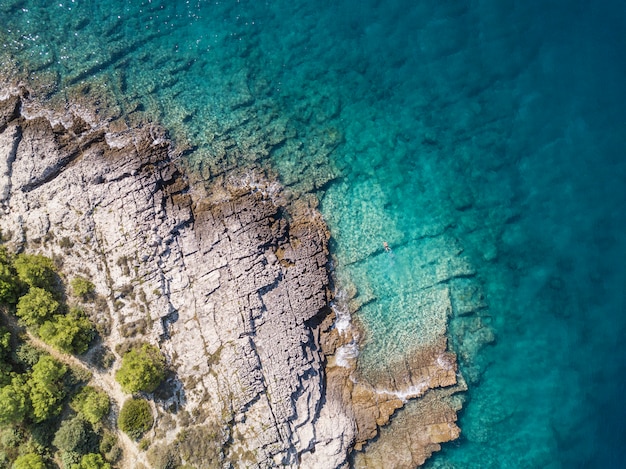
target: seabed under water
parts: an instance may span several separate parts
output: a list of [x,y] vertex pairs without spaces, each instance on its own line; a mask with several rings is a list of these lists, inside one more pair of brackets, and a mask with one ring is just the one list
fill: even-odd
[[[44,7],[34,0],[5,0],[0,7],[0,61],[35,83],[53,83],[53,98],[104,87],[118,99],[108,111],[132,122],[147,118],[164,125],[178,144],[193,146],[190,166],[209,175],[245,164],[270,166],[294,194],[315,193],[331,231],[335,276],[346,291],[356,292],[357,319],[366,335],[358,356],[360,375],[375,382],[377,370],[425,341],[448,320],[435,308],[428,309],[428,297],[447,274],[459,273],[449,288],[477,296],[469,299],[482,305],[470,320],[450,317],[449,334],[471,388],[460,421],[463,437],[432,458],[427,467],[489,468],[625,467],[626,411],[624,404],[626,356],[621,350],[626,330],[626,216],[626,61],[626,10],[622,2],[538,1],[306,1],[65,1]],[[467,343],[468,329],[475,319],[496,341],[482,350]]]

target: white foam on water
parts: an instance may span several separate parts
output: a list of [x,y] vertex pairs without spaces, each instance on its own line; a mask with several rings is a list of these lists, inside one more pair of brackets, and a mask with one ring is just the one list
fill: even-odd
[[353,360],[357,358],[359,354],[359,349],[358,345],[355,341],[351,341],[351,342],[338,348],[335,353],[336,365],[346,368],[350,368],[351,366],[349,360]]
[[420,382],[405,389],[400,391],[396,390],[384,389],[376,389],[376,393],[380,395],[390,395],[395,397],[405,402],[411,399],[419,397],[423,395],[429,388],[429,381],[425,379]]
[[331,305],[331,310],[335,313],[336,319],[334,325],[338,332],[342,334],[352,329],[351,315],[347,305],[346,298],[346,292],[343,290],[339,290],[336,295],[334,300]]

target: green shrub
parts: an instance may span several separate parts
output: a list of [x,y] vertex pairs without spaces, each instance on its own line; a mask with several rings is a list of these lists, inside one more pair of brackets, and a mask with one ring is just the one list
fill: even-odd
[[87,386],[82,389],[74,398],[70,404],[72,408],[83,416],[88,421],[94,425],[98,423],[109,413],[110,407],[110,401],[108,396],[105,392],[90,386]]
[[109,349],[104,346],[100,345],[93,351],[91,355],[93,364],[101,370],[109,370],[115,361],[115,356]]
[[77,276],[71,280],[70,284],[72,291],[75,296],[80,297],[84,301],[86,301],[93,298],[95,291],[95,285],[87,279],[81,276]]
[[63,384],[63,377],[67,371],[66,367],[49,356],[43,355],[33,367],[30,378],[27,383],[32,407],[32,417],[35,422],[41,422],[60,413],[62,401],[65,396],[65,390]]
[[11,382],[11,376],[12,366],[10,357],[11,347],[10,341],[11,339],[11,333],[0,325],[0,386],[3,386]]
[[19,288],[18,277],[10,265],[0,263],[0,303],[13,304],[17,303]]
[[140,346],[134,348],[125,353],[122,359],[122,363],[120,368],[116,374],[116,379],[121,385],[123,390],[130,393],[141,391],[148,392],[153,392],[159,385],[165,377],[165,359],[158,347],[145,343]]
[[118,440],[116,435],[112,433],[105,430],[104,434],[101,441],[99,448],[100,453],[102,453],[107,461],[114,463],[118,460],[121,455],[121,449],[118,444]]
[[46,353],[27,342],[19,345],[16,349],[15,353],[17,360],[28,368],[32,368],[39,360]]
[[95,453],[91,453],[83,456],[81,459],[79,464],[75,464],[71,466],[71,469],[111,469],[110,464],[105,461],[102,455]]
[[153,417],[150,405],[145,399],[131,398],[126,401],[122,407],[118,419],[118,425],[120,429],[126,433],[132,438],[137,440],[153,426]]
[[30,401],[29,390],[24,379],[19,375],[13,377],[12,383],[6,385],[0,389],[0,424],[6,424],[22,422],[30,407]]
[[149,439],[143,438],[139,443],[138,447],[141,451],[145,451],[149,448],[151,443]]
[[69,420],[64,420],[61,424],[53,439],[53,445],[63,452],[74,453],[81,455],[91,453],[97,449],[97,437],[86,420],[79,416],[77,416]]
[[76,452],[61,451],[60,453],[61,459],[61,463],[62,461],[61,467],[68,469],[75,465],[80,463],[81,457],[82,455]]
[[60,305],[55,299],[53,295],[48,291],[38,287],[31,287],[28,293],[20,298],[17,305],[16,315],[21,318],[24,323],[28,326],[38,326],[53,316],[58,310]]
[[15,428],[6,428],[2,433],[0,437],[0,444],[5,448],[14,448],[18,446],[23,439],[23,436],[19,430]]
[[45,463],[42,457],[35,453],[29,453],[18,457],[13,464],[12,469],[46,469]]
[[19,279],[32,287],[36,287],[45,289],[49,291],[53,290],[55,286],[56,275],[53,261],[48,257],[41,255],[20,254],[15,258],[14,265]]
[[73,247],[75,245],[74,244],[69,237],[62,237],[60,241],[59,242],[59,247],[63,248],[64,249],[69,249]]
[[38,332],[41,338],[47,343],[64,352],[80,354],[86,352],[95,334],[92,324],[83,311],[77,308],[72,308],[68,314],[64,315],[56,315],[49,320],[43,323]]

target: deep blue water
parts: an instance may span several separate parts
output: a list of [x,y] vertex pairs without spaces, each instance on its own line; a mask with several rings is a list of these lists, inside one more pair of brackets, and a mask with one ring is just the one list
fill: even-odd
[[[626,9],[624,2],[544,1],[301,1],[91,1],[47,2],[3,0],[0,10],[0,48],[5,66],[9,53],[31,72],[31,80],[52,80],[61,94],[84,82],[101,83],[120,97],[122,114],[139,108],[168,127],[175,139],[195,144],[194,164],[209,174],[253,160],[272,167],[293,191],[315,191],[332,232],[336,274],[344,288],[353,284],[363,305],[357,314],[369,333],[360,358],[364,364],[378,362],[382,356],[400,355],[414,343],[426,339],[434,320],[419,309],[423,286],[432,284],[443,269],[461,261],[469,264],[488,304],[481,316],[498,340],[462,364],[476,376],[460,419],[462,437],[430,460],[429,467],[488,468],[517,467],[626,467],[626,354],[621,344],[626,332]],[[381,251],[382,240],[392,245],[394,258]],[[460,347],[461,335],[456,335],[453,347]]]

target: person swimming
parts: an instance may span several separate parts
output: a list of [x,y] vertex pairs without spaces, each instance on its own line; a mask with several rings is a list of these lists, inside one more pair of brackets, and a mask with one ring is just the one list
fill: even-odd
[[391,252],[391,249],[389,245],[386,241],[383,241],[383,247],[386,253],[387,252]]

